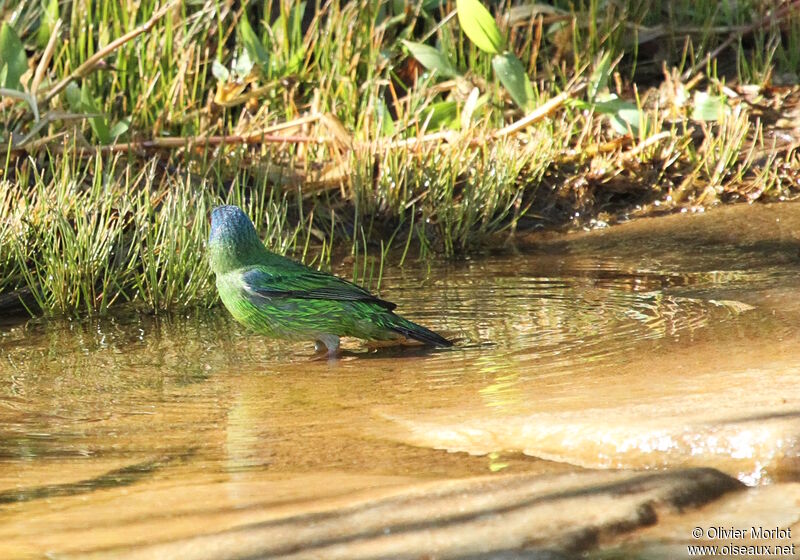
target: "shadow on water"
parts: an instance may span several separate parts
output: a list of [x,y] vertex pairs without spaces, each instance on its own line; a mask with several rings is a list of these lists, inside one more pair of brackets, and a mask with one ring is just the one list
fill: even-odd
[[537,238],[478,260],[386,270],[382,295],[398,304],[398,313],[459,341],[451,350],[410,347],[369,348],[348,340],[339,360],[314,360],[313,344],[273,341],[245,332],[220,309],[164,318],[128,315],[75,321],[37,320],[4,326],[0,331],[0,533],[0,555],[111,550],[225,529],[284,508],[418,482],[496,473],[553,475],[593,470],[713,467],[752,485],[797,479],[800,468],[800,300],[797,296],[799,211],[789,205],[776,208],[746,208],[710,216],[682,216],[639,222],[607,231],[548,239]]

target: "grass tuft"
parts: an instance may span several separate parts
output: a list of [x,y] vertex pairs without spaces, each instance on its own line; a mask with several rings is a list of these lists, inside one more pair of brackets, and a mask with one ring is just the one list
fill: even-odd
[[721,2],[685,0],[555,0],[549,4],[509,2],[484,10],[472,2],[326,2],[246,1],[235,3],[96,0],[81,2],[47,0],[0,6],[7,24],[0,35],[0,121],[0,147],[6,156],[0,180],[0,308],[21,300],[34,313],[95,313],[125,302],[153,312],[213,304],[216,298],[204,253],[208,211],[219,203],[243,206],[273,249],[327,268],[337,247],[350,250],[355,280],[379,282],[385,258],[465,255],[522,230],[591,226],[633,217],[728,202],[793,199],[798,196],[797,75],[800,29],[800,0]]

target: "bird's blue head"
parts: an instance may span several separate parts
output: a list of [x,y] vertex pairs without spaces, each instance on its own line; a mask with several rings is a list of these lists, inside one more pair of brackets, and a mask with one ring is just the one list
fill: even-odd
[[225,205],[214,208],[211,213],[211,228],[209,240],[210,246],[216,242],[222,242],[229,238],[235,238],[247,236],[257,236],[254,226],[250,219],[239,207],[231,205]]
[[211,227],[208,244],[209,254],[212,268],[217,275],[242,266],[256,263],[266,250],[259,238],[252,221],[239,207],[230,205],[216,207],[211,214]]

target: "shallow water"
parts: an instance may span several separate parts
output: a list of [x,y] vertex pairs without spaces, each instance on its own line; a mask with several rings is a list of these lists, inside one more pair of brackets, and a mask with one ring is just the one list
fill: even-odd
[[594,469],[662,469],[683,466],[712,466],[753,485],[798,479],[800,471],[800,207],[788,204],[775,207],[730,208],[704,215],[647,220],[606,231],[521,241],[516,247],[464,262],[388,269],[380,295],[398,304],[399,313],[459,340],[453,350],[367,349],[352,340],[341,359],[313,360],[311,345],[266,340],[237,326],[222,309],[158,319],[131,314],[83,321],[34,320],[0,329],[0,557],[97,553],[112,557],[146,543],[159,543],[220,530],[308,503],[349,498],[374,489],[495,472],[558,473]]

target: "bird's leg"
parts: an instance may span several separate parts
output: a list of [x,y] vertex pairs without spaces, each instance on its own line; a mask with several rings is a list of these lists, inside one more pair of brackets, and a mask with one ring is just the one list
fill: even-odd
[[337,356],[339,351],[339,345],[340,341],[338,336],[326,334],[324,335],[320,335],[315,342],[315,351],[320,354],[327,351],[327,355],[329,358],[333,358]]

